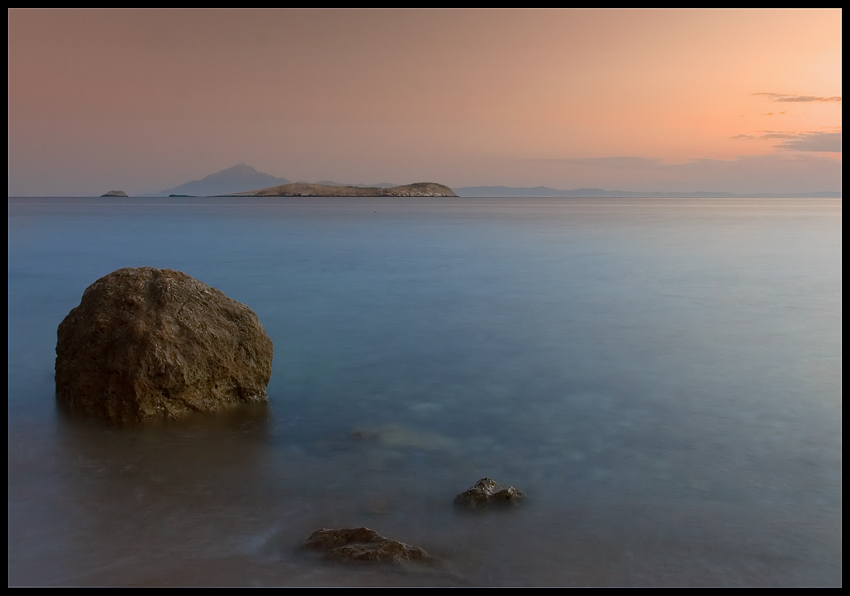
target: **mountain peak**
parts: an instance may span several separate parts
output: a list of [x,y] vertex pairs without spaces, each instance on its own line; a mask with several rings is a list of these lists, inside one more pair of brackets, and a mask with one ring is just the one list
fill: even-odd
[[201,181],[234,179],[232,180],[243,180],[247,178],[266,177],[274,177],[258,171],[249,165],[242,163],[230,167],[202,178]]
[[215,175],[229,173],[235,174],[240,173],[248,173],[253,174],[260,173],[255,169],[251,166],[244,163],[242,163],[232,166],[221,171],[210,175]]
[[159,193],[164,195],[175,194],[193,196],[212,196],[291,183],[288,179],[277,177],[261,172],[246,164],[241,163],[212,174],[206,176],[200,180],[196,180]]

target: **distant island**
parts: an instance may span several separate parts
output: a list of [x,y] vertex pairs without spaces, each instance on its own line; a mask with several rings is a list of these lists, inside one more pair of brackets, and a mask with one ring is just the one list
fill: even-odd
[[260,196],[383,196],[390,197],[441,196],[465,198],[485,197],[612,198],[841,198],[841,191],[817,191],[790,193],[735,193],[724,191],[635,191],[592,188],[577,188],[566,190],[541,186],[531,187],[484,186],[449,188],[441,184],[423,183],[400,186],[390,183],[356,184],[344,184],[329,180],[321,180],[315,184],[299,182],[294,184],[288,179],[260,172],[245,164],[239,164],[194,181],[189,182],[165,191],[154,192],[147,196],[194,197],[225,196],[253,197]]
[[241,191],[245,189],[270,187],[276,185],[288,184],[290,180],[260,172],[245,164],[239,164],[207,176],[201,179],[185,183],[178,186],[155,194],[182,197],[214,196]]
[[328,180],[323,180],[316,184],[299,182],[293,183],[287,179],[260,172],[245,164],[239,164],[194,181],[189,182],[165,191],[155,192],[154,196],[184,197],[227,196],[249,197],[278,196],[374,197],[458,197],[456,193],[445,185],[425,182],[399,186],[394,184],[384,183],[367,186],[363,185],[342,184]]
[[112,190],[100,196],[103,197],[128,197],[127,193],[123,191],[119,190]]
[[274,186],[257,190],[225,194],[221,196],[258,197],[302,197],[306,196],[327,197],[457,197],[453,190],[442,184],[427,182],[422,182],[388,188],[374,187],[336,186],[319,184],[301,183],[293,183]]

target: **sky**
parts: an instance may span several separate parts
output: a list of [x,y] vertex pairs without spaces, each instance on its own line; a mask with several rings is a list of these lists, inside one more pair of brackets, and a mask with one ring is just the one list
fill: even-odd
[[240,163],[293,181],[404,184],[429,180],[455,187],[491,185],[673,192],[705,191],[786,193],[841,190],[841,9],[529,10],[166,10],[39,10],[8,10],[8,196],[87,196],[117,189],[136,195],[171,188]]

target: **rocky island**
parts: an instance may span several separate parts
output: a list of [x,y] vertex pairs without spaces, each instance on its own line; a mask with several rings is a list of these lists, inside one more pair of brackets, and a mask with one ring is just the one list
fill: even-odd
[[100,196],[103,197],[128,197],[127,193],[123,191],[119,190],[112,190]]
[[388,188],[347,186],[335,186],[305,183],[293,183],[275,186],[257,190],[233,193],[218,196],[263,197],[296,197],[303,196],[330,197],[458,197],[449,187],[441,184],[426,182],[422,182]]

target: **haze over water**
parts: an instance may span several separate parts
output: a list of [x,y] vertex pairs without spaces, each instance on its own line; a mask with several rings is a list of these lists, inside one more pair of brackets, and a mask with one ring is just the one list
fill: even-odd
[[[841,200],[605,199],[8,199],[9,585],[608,585],[833,586],[841,585]],[[93,281],[117,268],[147,266],[182,270],[254,309],[275,345],[268,409],[136,429],[115,429],[59,415],[55,407],[53,376],[57,326]],[[358,526],[423,548],[442,561],[434,567],[340,566],[319,561],[298,548],[315,529]],[[484,475],[525,490],[529,498],[514,510],[464,516],[452,508],[452,498]]]

